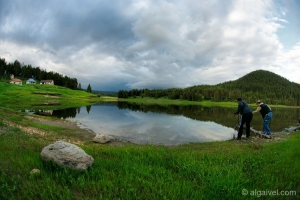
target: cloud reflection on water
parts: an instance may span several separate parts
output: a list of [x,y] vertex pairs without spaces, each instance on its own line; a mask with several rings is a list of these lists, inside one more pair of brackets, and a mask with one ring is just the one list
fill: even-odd
[[144,143],[171,145],[175,145],[193,142],[204,142],[220,140],[224,140],[232,138],[234,130],[218,124],[214,122],[206,122],[195,120],[179,115],[171,115],[162,113],[146,112],[148,113],[137,111],[135,112],[128,109],[120,109],[116,106],[97,105],[93,105],[89,113],[87,113],[86,109],[81,109],[80,113],[76,115],[76,118],[69,118],[69,120],[80,122],[98,134],[104,134],[135,143],[145,144]]

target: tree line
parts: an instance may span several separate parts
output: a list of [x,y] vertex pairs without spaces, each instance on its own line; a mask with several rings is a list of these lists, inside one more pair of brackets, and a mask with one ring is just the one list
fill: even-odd
[[[145,105],[134,103],[118,101],[116,103],[119,109],[127,109],[131,110],[135,112],[142,112],[146,113],[149,112],[162,113],[166,113],[172,115],[181,115],[194,120],[204,121],[206,122],[212,121],[219,124],[229,127],[233,127],[236,123],[233,123],[232,117],[227,116],[230,111],[232,114],[229,116],[233,116],[233,112],[234,112],[235,108],[230,109],[222,107],[215,107],[213,108],[196,105],[159,105],[155,104],[149,105]],[[276,130],[281,131],[282,127],[283,118],[285,122],[291,121],[289,122],[295,121],[295,116],[299,116],[299,109],[288,109],[272,108],[275,113],[276,113],[276,117],[272,119],[272,129]],[[256,119],[257,118],[261,119],[261,116],[257,115]],[[256,109],[256,106],[251,108]]]
[[[45,80],[54,80],[55,85],[66,87],[72,89],[77,89],[81,90],[81,84],[79,83],[78,82],[76,78],[71,78],[58,73],[53,71],[47,72],[46,70],[42,69],[39,67],[34,67],[30,65],[26,65],[22,64],[17,60],[16,60],[12,63],[7,63],[4,58],[0,58],[0,77],[2,77],[2,79],[9,79],[10,74],[12,74],[16,77],[23,79],[33,78],[38,81]],[[89,89],[90,89],[91,92],[91,86]]]
[[146,97],[159,98],[178,99],[194,101],[210,100],[213,101],[235,101],[237,97],[241,97],[249,103],[254,103],[259,99],[266,103],[277,105],[300,106],[300,84],[292,82],[274,73],[263,70],[257,70],[246,75],[234,81],[230,81],[214,85],[201,85],[184,88],[154,89],[142,89],[120,90],[118,93],[118,98],[125,98]]

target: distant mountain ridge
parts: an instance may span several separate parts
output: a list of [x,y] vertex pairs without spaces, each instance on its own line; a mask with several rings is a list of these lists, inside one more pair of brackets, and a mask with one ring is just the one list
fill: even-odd
[[210,100],[215,101],[235,101],[237,97],[242,97],[246,101],[250,103],[255,103],[258,99],[270,104],[279,105],[300,106],[300,84],[292,82],[281,76],[269,71],[263,70],[257,70],[247,74],[239,79],[214,85],[198,85],[186,88],[154,89],[156,90],[142,89],[133,89],[129,91],[121,90],[117,93],[119,98],[125,98],[137,96],[146,97],[144,96],[158,98],[165,97],[171,99],[184,99],[194,101]]

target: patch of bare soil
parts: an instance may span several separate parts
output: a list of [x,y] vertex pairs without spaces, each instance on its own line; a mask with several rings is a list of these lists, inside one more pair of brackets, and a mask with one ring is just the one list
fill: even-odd
[[49,119],[37,117],[30,116],[26,116],[24,117],[32,121],[42,124],[48,125],[55,126],[59,127],[64,128],[74,129],[79,128],[76,123],[65,120],[59,119]]
[[[41,124],[53,126],[58,127],[65,129],[67,130],[65,131],[81,136],[76,140],[78,141],[71,141],[74,143],[83,144],[84,142],[91,141],[95,137],[95,133],[92,131],[88,129],[82,128],[78,123],[65,120],[61,119],[44,118],[32,116],[26,116],[24,117],[28,119],[31,121]],[[20,128],[26,132],[30,134],[35,133],[33,134],[45,135],[45,132],[33,127],[18,127]],[[112,140],[107,144],[114,146],[123,146],[124,142],[116,140]]]
[[246,138],[242,137],[241,140],[233,139],[234,142],[238,144],[251,144],[258,145],[271,142],[278,142],[286,140],[285,136],[286,136],[285,134],[281,133],[274,133],[276,134],[272,134],[270,139],[262,137],[259,135],[254,135],[249,138]]
[[60,96],[50,95],[43,95],[44,97],[49,98],[62,98]]
[[[80,128],[75,122],[71,122],[66,120],[60,119],[56,119],[48,118],[50,119],[45,118],[30,116],[25,116],[25,118],[26,118],[33,122],[40,124],[58,127],[65,129],[65,132],[71,133],[79,136],[79,137],[75,139],[79,140],[77,143],[81,143],[92,140],[92,139],[95,135],[94,133],[89,130]],[[35,133],[35,130],[40,130],[34,127],[26,127],[21,129],[30,134],[31,132]],[[40,132],[44,132],[46,131],[42,131]],[[41,134],[44,135],[45,133]]]
[[28,127],[17,124],[10,121],[4,120],[3,121],[4,123],[9,126],[14,127],[20,128],[21,130],[29,134],[35,134],[43,136],[45,135],[45,132],[34,127]]

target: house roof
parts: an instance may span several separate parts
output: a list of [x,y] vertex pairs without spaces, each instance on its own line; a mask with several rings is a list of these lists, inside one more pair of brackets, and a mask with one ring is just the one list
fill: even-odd
[[33,78],[30,78],[26,81],[32,81],[36,82]]
[[41,82],[53,82],[53,80],[41,80]]
[[22,80],[15,78],[13,79],[11,79],[10,82],[22,82]]

